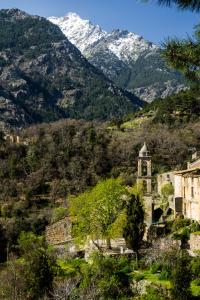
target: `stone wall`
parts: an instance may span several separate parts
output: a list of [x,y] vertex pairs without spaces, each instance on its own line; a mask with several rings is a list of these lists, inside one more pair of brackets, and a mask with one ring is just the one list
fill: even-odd
[[194,233],[190,234],[190,239],[189,241],[190,249],[192,252],[198,250],[200,251],[200,232],[196,233]]
[[179,240],[175,240],[170,237],[164,237],[166,238],[161,238],[156,240],[156,241],[153,242],[153,248],[155,248],[159,249],[163,251],[167,251],[173,249],[180,249],[181,247],[181,241]]
[[64,218],[46,227],[46,240],[48,244],[55,245],[63,244],[71,241],[72,240],[71,233],[71,223],[69,219],[69,217],[64,217]]

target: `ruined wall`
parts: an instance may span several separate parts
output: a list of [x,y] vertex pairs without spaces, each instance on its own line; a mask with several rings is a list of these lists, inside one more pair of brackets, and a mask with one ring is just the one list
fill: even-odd
[[46,240],[48,244],[55,245],[62,244],[71,241],[72,237],[71,236],[71,223],[68,216],[56,222],[51,225],[47,226],[46,231]]

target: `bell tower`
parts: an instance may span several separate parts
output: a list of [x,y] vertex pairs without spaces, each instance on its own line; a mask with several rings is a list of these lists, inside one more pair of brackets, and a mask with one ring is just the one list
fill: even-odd
[[151,157],[147,149],[147,146],[145,142],[139,153],[138,162],[138,169],[137,184],[142,186],[143,188],[143,194],[144,206],[146,214],[146,219],[145,221],[149,227],[152,223],[153,208],[152,187],[152,174]]

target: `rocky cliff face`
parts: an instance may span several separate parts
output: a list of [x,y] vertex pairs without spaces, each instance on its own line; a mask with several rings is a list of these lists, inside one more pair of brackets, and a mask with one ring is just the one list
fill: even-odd
[[105,75],[116,83],[119,87],[124,88],[136,93],[140,97],[144,100],[150,102],[156,97],[164,97],[174,92],[177,92],[185,88],[185,83],[180,74],[169,69],[161,57],[161,51],[157,45],[147,41],[139,35],[123,30],[113,30],[112,32],[108,33],[102,30],[97,24],[97,27],[87,20],[83,20],[76,13],[70,13],[63,17],[59,18],[53,17],[48,18],[50,21],[59,26],[68,39],[74,44],[91,63],[102,71]]
[[143,105],[142,101],[132,94],[118,88],[84,58],[80,51],[73,45],[69,41],[63,34],[59,28],[43,18],[35,16],[31,16],[19,10],[12,9],[10,10],[0,10],[0,118],[0,122],[1,126],[15,127],[20,127],[37,122],[52,121],[61,118],[79,118],[104,120],[114,116],[119,116],[139,108]]

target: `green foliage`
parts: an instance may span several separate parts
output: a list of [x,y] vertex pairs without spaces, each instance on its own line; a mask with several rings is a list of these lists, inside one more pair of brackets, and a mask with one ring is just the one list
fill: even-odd
[[163,292],[162,294],[162,290],[157,288],[151,287],[149,288],[148,289],[148,293],[141,297],[141,300],[165,300],[169,299]]
[[167,97],[163,99],[156,99],[151,103],[146,106],[142,112],[144,115],[150,112],[154,113],[154,117],[153,122],[158,123],[163,123],[172,126],[176,126],[176,127],[185,125],[190,122],[193,122],[199,119],[200,108],[199,89],[200,88],[196,87],[189,90],[183,91]]
[[158,273],[156,272],[161,271],[162,267],[162,264],[159,262],[155,262],[157,263],[153,263],[150,269],[150,272],[153,274]]
[[128,248],[132,249],[137,253],[141,246],[141,245],[145,230],[144,217],[144,210],[142,204],[141,204],[139,196],[131,195],[131,198],[127,201],[126,210],[127,217],[126,224],[123,231],[123,235],[126,241],[126,244]]
[[193,82],[195,83],[199,83],[200,81],[199,66],[199,59],[198,59],[200,52],[200,25],[199,25],[194,29],[196,29],[194,35],[194,39],[190,38],[182,40],[174,39],[169,39],[164,45],[164,49],[163,54],[164,56],[171,66],[180,71],[189,79]]
[[123,209],[124,203],[123,199],[127,194],[126,188],[122,185],[120,179],[108,179],[98,183],[93,189],[70,199],[70,214],[75,220],[73,227],[73,234],[80,240],[84,241],[88,237],[94,240],[102,238],[105,239],[109,239],[115,234],[112,229],[114,229],[113,224],[118,221],[116,220],[121,217],[119,216]]
[[92,258],[92,263],[84,265],[81,271],[81,281],[75,293],[77,295],[81,298],[82,295],[84,299],[85,298],[90,298],[93,294],[92,299],[100,299],[104,300],[111,299],[131,299],[132,294],[130,285],[131,283],[130,269],[128,260],[124,258],[119,258],[117,259],[109,257],[104,257],[98,253],[95,253]]
[[[148,53],[145,53],[138,58],[133,64],[129,64],[128,73],[126,68],[122,70],[117,78],[114,78],[114,82],[116,82],[118,86],[120,86],[126,89],[131,90],[142,87],[143,88],[150,86],[156,85],[161,90],[163,89],[163,85],[168,81],[179,83],[184,83],[184,79],[182,75],[176,71],[173,70],[167,66],[165,61],[162,57],[160,49],[152,55],[148,55]],[[161,72],[160,70],[165,70],[165,72]]]
[[55,222],[61,219],[67,215],[68,209],[64,207],[57,207],[59,208],[55,208],[53,211],[52,216],[52,220],[50,221]]
[[161,189],[161,193],[163,197],[168,199],[168,198],[171,194],[172,196],[174,192],[174,188],[172,184],[170,183],[165,184],[164,187],[163,185]]
[[173,299],[180,300],[187,300],[191,299],[191,294],[190,285],[192,278],[192,276],[190,264],[190,258],[187,252],[182,250],[177,253],[176,261],[172,272],[172,280],[171,278],[172,284],[172,293]]
[[52,288],[53,279],[56,273],[56,268],[57,268],[55,260],[51,253],[49,253],[45,245],[43,237],[38,237],[32,233],[22,233],[19,240],[19,248],[21,253],[24,260],[23,265],[24,287],[25,294],[28,295],[28,299],[38,299],[46,294],[49,294]]
[[200,277],[200,257],[197,256],[197,257],[192,258],[191,263],[191,269],[193,276],[194,279],[199,279]]
[[178,217],[178,219],[177,217],[173,223],[172,230],[173,232],[183,228],[190,225],[191,224],[191,220],[186,218],[180,217]]
[[172,273],[171,266],[170,266],[167,264],[163,264],[162,266],[162,270],[159,276],[159,279],[162,280],[167,280],[171,279]]

